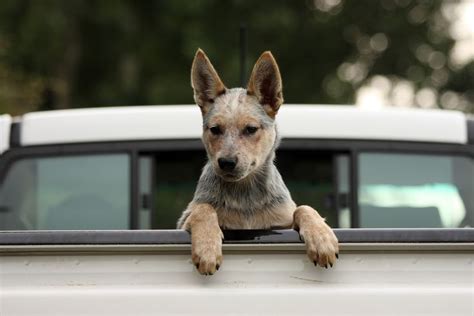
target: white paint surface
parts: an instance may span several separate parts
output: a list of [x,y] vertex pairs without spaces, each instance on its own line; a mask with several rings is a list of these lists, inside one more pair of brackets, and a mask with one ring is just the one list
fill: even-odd
[[0,115],[0,154],[5,151],[9,148],[11,122],[12,120],[10,115],[4,114],[5,115]]
[[[467,143],[466,116],[460,112],[435,110],[405,109],[390,109],[370,110],[347,106],[318,106],[285,104],[277,117],[281,136],[286,138],[347,139],[409,141],[453,143]],[[110,108],[84,109],[29,113],[23,116],[21,144],[25,146],[31,145],[65,143],[135,140],[200,138],[202,126],[200,112],[197,106],[145,106]]]
[[281,134],[285,137],[320,138],[327,139],[348,139],[404,141],[441,142],[452,143],[467,143],[467,126],[465,116],[462,112],[434,110],[408,109],[388,109],[372,110],[343,106],[295,106],[282,108],[279,123]]
[[197,106],[138,106],[134,107],[122,107],[68,110],[28,113],[23,116],[21,141],[22,145],[29,145],[63,143],[132,140],[166,139],[199,138],[201,130],[201,121],[200,112]]
[[[8,255],[5,251],[0,258],[0,315],[169,315],[173,314],[204,315],[393,315],[472,315],[474,287],[473,245],[462,250],[447,251],[421,245],[410,250],[407,245],[375,247],[372,251],[342,244],[340,259],[332,270],[315,267],[305,256],[303,245],[289,245],[285,250],[261,251],[258,245],[247,251],[233,251],[226,246],[223,265],[215,276],[199,276],[191,262],[189,246],[185,245],[176,251],[155,246],[154,251],[125,253],[112,250],[120,246],[110,246],[107,251],[82,254],[89,246],[79,246],[78,250],[61,253],[60,246],[52,251]],[[128,252],[134,246],[127,246]]]

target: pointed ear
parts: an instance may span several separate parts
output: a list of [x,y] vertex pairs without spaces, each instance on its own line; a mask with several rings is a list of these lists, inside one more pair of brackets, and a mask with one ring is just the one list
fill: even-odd
[[270,117],[274,118],[278,111],[280,106],[283,102],[282,86],[282,82],[278,66],[271,52],[267,51],[262,54],[256,63],[253,69],[248,85],[247,90],[248,94],[256,96],[259,102],[264,108],[266,112]]
[[194,90],[194,97],[195,101],[199,106],[203,114],[207,112],[209,105],[213,103],[215,98],[224,93],[226,88],[206,55],[201,49],[198,49],[194,58],[191,71],[191,85]]

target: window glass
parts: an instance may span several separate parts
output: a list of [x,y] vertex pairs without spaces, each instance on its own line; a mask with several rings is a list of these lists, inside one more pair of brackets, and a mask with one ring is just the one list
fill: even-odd
[[293,199],[297,205],[309,205],[318,211],[326,220],[331,227],[338,227],[336,207],[335,181],[334,166],[334,155],[330,153],[316,151],[300,150],[282,150],[277,153],[276,164],[290,192]]
[[359,223],[361,227],[463,227],[472,225],[474,168],[472,159],[464,157],[404,154],[364,153],[359,156]]
[[206,162],[206,157],[204,151],[171,151],[157,154],[156,158],[155,177],[155,190],[154,203],[155,209],[152,218],[152,227],[160,229],[175,229],[177,221],[181,214],[186,208],[188,204],[193,198],[195,189],[202,170]]
[[129,229],[130,189],[130,182],[129,156],[122,154],[113,155],[92,155],[26,159],[18,161],[11,167],[0,189],[0,229],[8,230],[17,229]]
[[[341,211],[346,215],[344,223],[349,226],[348,193],[349,189],[348,172],[348,157],[339,162],[340,169],[339,174],[341,188],[338,192],[340,201],[338,205],[335,193],[334,154],[325,152],[319,152],[303,150],[281,150],[277,153],[276,164],[295,202],[300,205],[305,204],[310,205],[319,211],[321,215],[327,218],[328,223],[334,227],[338,225],[336,205],[340,206]],[[152,227],[162,229],[172,229],[176,227],[177,220],[192,198],[203,167],[207,161],[204,151],[181,151],[179,152],[164,152],[156,154],[154,180],[154,208],[152,218]]]

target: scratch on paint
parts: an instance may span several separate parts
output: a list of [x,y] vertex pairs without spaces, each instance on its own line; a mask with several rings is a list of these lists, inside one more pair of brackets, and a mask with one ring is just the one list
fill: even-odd
[[294,276],[290,276],[290,278],[292,278],[300,280],[312,282],[317,283],[324,283],[323,281],[312,279],[305,278]]

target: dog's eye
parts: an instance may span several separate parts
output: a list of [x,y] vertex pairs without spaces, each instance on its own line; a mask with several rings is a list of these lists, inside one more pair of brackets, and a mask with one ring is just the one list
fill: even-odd
[[247,126],[244,131],[245,134],[250,135],[255,134],[257,132],[258,128],[259,127],[251,126]]
[[219,126],[214,126],[210,128],[211,133],[214,135],[218,135],[222,134],[222,132]]

